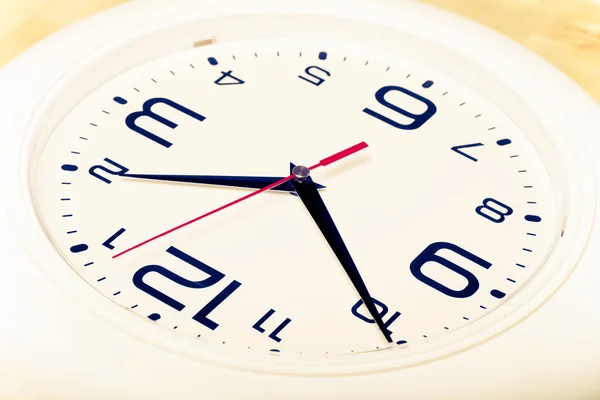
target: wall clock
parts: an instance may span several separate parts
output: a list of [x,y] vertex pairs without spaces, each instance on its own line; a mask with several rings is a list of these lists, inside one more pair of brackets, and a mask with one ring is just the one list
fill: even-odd
[[134,0],[56,33],[16,59],[0,73],[2,173],[2,276],[0,280],[1,396],[9,398],[345,398],[486,398],[597,398],[600,394],[600,314],[597,198],[600,114],[596,103],[560,72],[511,41],[468,21],[415,2],[384,4],[353,2],[229,2]]

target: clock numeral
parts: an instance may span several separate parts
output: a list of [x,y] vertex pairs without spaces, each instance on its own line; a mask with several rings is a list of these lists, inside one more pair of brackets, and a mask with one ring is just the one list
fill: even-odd
[[[176,248],[172,246],[167,249],[168,253],[208,275],[205,279],[197,281],[193,281],[176,274],[168,269],[158,265],[149,265],[141,268],[133,275],[133,284],[139,289],[174,309],[178,311],[182,310],[187,306],[143,281],[147,274],[154,273],[160,275],[169,280],[179,285],[194,289],[204,289],[212,286],[221,281],[226,276],[222,273]],[[218,306],[236,290],[242,285],[234,280],[219,293],[196,314],[192,318],[212,330],[217,328],[218,324],[208,318],[208,314]]]
[[129,169],[118,163],[108,158],[104,158],[104,161],[108,163],[117,168],[116,170],[110,169],[102,165],[98,165],[92,166],[89,170],[89,174],[102,181],[108,184],[112,183],[111,180],[101,175],[97,171],[102,171],[110,175],[117,176],[121,176],[128,172]]
[[[430,245],[410,263],[410,272],[420,281],[446,295],[455,298],[466,298],[475,294],[479,287],[479,282],[475,275],[464,268],[449,260],[437,254],[437,252],[444,250],[451,252],[486,269],[490,268],[492,264],[454,244],[443,242],[437,242]],[[434,272],[434,268],[444,267],[454,272],[468,281],[464,288],[458,290],[449,286],[460,286],[462,281],[454,278],[449,285],[443,284],[428,276],[423,271],[423,267],[429,263],[430,268],[429,273]]]
[[[292,320],[289,318],[285,318],[285,320],[278,325],[268,336],[271,339],[277,342],[281,342],[282,339],[277,336]],[[267,313],[262,316],[252,327],[253,328],[261,333],[265,333],[265,329],[261,326],[275,313],[275,309],[270,309]]]
[[120,229],[105,241],[101,244],[110,250],[114,250],[115,247],[114,247],[112,243],[127,230],[124,228],[120,228]]
[[[413,121],[409,123],[403,123],[387,117],[369,108],[364,108],[363,112],[384,122],[396,128],[404,130],[414,130],[419,128],[426,122],[436,113],[437,109],[434,103],[427,99],[405,88],[397,86],[384,86],[375,93],[375,97],[379,104]],[[426,105],[425,111],[420,114],[415,114],[386,100],[386,94],[391,93],[398,92],[403,95],[401,99],[405,102],[415,103],[415,107]]]
[[328,77],[331,76],[330,72],[320,67],[316,66],[310,66],[305,69],[305,74],[308,75],[308,78],[301,75],[298,76],[299,78],[316,86],[320,86],[326,79],[312,72],[313,70],[317,70]]
[[455,146],[450,149],[461,155],[475,162],[479,161],[478,160],[478,159],[460,150],[463,149],[484,146],[482,143],[472,143],[474,144],[470,144]]
[[236,85],[243,84],[246,82],[232,75],[232,71],[230,70],[227,72],[222,71],[222,76],[215,81],[214,83],[218,85]]
[[172,143],[141,127],[136,122],[142,117],[146,117],[173,130],[179,125],[164,117],[163,117],[152,111],[152,107],[157,104],[161,104],[172,108],[201,122],[205,120],[205,117],[167,98],[153,98],[146,101],[142,107],[142,111],[133,112],[127,116],[125,121],[127,126],[132,130],[157,143],[167,148],[171,147]]
[[212,330],[215,330],[219,325],[215,322],[209,319],[208,315],[215,309],[224,301],[236,290],[241,286],[241,283],[235,280],[234,280],[219,293],[208,303],[191,318]]
[[[364,309],[364,314],[361,309],[364,304],[363,300],[359,300],[351,309],[353,315],[365,322],[371,324],[376,324],[375,320],[373,320],[365,306]],[[389,310],[388,306],[382,302],[372,297],[373,302],[378,309],[379,315],[382,319],[386,316]],[[383,321],[386,328],[387,328],[402,314],[396,310],[388,319]],[[391,335],[393,332],[388,329],[388,333]]]
[[483,205],[479,206],[475,209],[476,213],[489,220],[495,223],[501,223],[505,221],[506,217],[513,214],[513,209],[510,207],[492,198],[487,198],[483,200]]

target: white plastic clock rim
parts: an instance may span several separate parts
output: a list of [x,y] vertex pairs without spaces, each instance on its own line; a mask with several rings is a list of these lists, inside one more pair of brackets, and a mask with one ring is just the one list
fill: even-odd
[[[510,74],[515,81],[528,83],[530,87],[519,92],[530,99],[538,88],[546,88],[545,82],[552,82],[558,93],[568,93],[569,100],[547,105],[549,110],[561,109],[561,113],[552,113],[546,118],[564,126],[575,126],[572,131],[584,138],[598,122],[598,110],[591,99],[561,75],[512,43],[452,16],[435,11],[426,6],[410,4],[410,12],[415,23],[421,18],[439,18],[439,30],[447,28],[442,37],[432,33],[419,32],[416,26],[402,26],[434,42],[448,46],[470,59],[479,61],[483,66],[502,75]],[[89,47],[89,37],[95,38],[97,46],[110,43],[111,37],[104,37],[96,30],[102,26],[108,26],[119,16],[127,16],[131,27],[113,28],[111,34],[122,37],[121,43],[135,35],[135,25],[140,26],[145,22],[149,23],[157,16],[165,17],[174,10],[173,3],[157,2],[151,13],[144,13],[139,2],[130,4],[96,17],[87,23],[77,25],[44,42],[9,66],[4,79],[11,79],[10,86],[20,94],[12,103],[5,106],[0,126],[3,131],[23,132],[29,123],[28,119],[43,101],[49,101],[43,97],[68,69],[69,64],[83,62],[93,52]],[[288,10],[319,13],[337,13],[345,16],[365,20],[387,21],[393,27],[398,21],[393,21],[396,11],[372,5],[346,6],[342,12],[335,7],[335,3],[303,6],[266,2],[259,4],[242,4],[238,7],[212,5],[211,14],[228,13],[230,9],[259,11]],[[27,158],[20,159],[21,152],[13,151],[9,161],[10,184],[4,187],[3,209],[20,210],[18,214],[31,223],[35,221],[35,215],[26,215],[25,206],[29,201],[27,186]],[[532,81],[521,72],[515,71],[512,65],[487,65],[478,55],[477,51],[468,49],[465,41],[471,34],[478,43],[494,43],[496,54],[503,54],[508,60],[512,57],[524,59],[523,64],[534,65],[538,68],[536,80]],[[63,59],[45,71],[38,87],[28,86],[19,77],[26,77],[33,61],[42,60],[47,53],[62,43],[72,43],[64,53]],[[69,277],[61,273],[55,274],[46,269],[45,273],[57,284],[72,295],[89,293],[89,288],[84,289],[73,274]],[[578,209],[584,211],[593,209],[595,184],[592,183],[591,168],[585,169],[586,161],[582,158],[576,169],[583,171],[584,175],[580,177],[588,191],[585,201]],[[35,252],[57,263],[64,263],[48,243],[43,250],[30,239],[23,239],[23,244]],[[593,221],[591,217],[581,225],[581,238],[569,256],[570,260],[567,264],[575,264],[577,255],[585,245],[587,235]],[[568,268],[562,275],[556,275],[546,291],[538,293],[539,298],[529,303],[538,306],[555,290],[572,269]],[[79,300],[96,313],[108,318],[115,306],[107,300],[95,302]],[[19,135],[7,148],[22,149],[26,144]],[[32,231],[23,231],[27,224],[23,223],[14,227],[23,238]],[[530,313],[532,308],[513,315],[513,323]],[[2,247],[2,251],[9,256],[20,250]],[[588,146],[588,152],[598,154],[598,147]],[[455,31],[451,25],[464,25],[461,32]],[[20,191],[6,194],[7,189],[17,187]],[[87,42],[77,41],[78,36],[88,38]],[[43,233],[39,231],[35,239],[43,239]],[[5,136],[0,139],[5,142],[10,139]],[[32,262],[29,268],[38,268]],[[481,336],[489,337],[484,331]],[[177,14],[184,14],[181,9]],[[133,332],[138,328],[131,327]]]

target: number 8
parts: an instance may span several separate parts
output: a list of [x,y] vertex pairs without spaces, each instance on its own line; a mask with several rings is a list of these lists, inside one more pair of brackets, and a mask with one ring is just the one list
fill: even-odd
[[[483,199],[483,205],[476,207],[476,213],[491,221],[495,223],[501,223],[505,220],[507,216],[511,215],[513,212],[512,208],[494,199],[490,198]],[[496,208],[490,206],[489,203],[492,203],[505,210],[499,210],[497,206]],[[484,212],[484,210],[489,210],[489,212]]]

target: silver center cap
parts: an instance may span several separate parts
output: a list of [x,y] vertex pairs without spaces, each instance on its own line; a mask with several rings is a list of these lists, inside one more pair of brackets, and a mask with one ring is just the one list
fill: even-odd
[[310,171],[307,167],[299,165],[293,168],[291,172],[295,177],[294,179],[298,182],[304,182],[310,175]]

